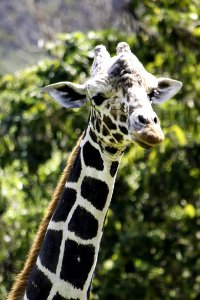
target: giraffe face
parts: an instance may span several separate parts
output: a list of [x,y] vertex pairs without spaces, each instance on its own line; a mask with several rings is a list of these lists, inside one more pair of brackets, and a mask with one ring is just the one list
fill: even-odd
[[[164,137],[163,133],[161,129],[159,120],[152,107],[151,99],[142,83],[138,82],[138,79],[133,77],[133,82],[128,81],[128,87],[124,82],[116,83],[116,78],[108,79],[110,82],[109,87],[113,87],[109,90],[106,86],[101,86],[101,91],[98,87],[96,92],[93,92],[93,96],[87,100],[91,103],[91,125],[92,129],[106,145],[113,146],[125,146],[132,141],[136,141],[141,147],[148,148],[163,141]],[[92,90],[94,91],[94,85]]]
[[90,124],[91,128],[104,144],[115,147],[120,146],[126,146],[133,138],[132,133],[138,129],[131,126],[132,122],[131,121],[132,115],[136,110],[137,108],[134,102],[131,98],[129,94],[125,94],[121,89],[114,91],[112,89],[112,94],[109,95],[107,92],[98,92],[90,99],[91,103],[91,120]]
[[159,103],[167,100],[169,96],[172,96],[172,89],[180,88],[181,84],[179,82],[169,79],[158,79],[147,72],[135,56],[131,53],[123,52],[114,58],[107,62],[107,69],[104,68],[102,73],[100,72],[87,82],[86,88],[88,93],[88,102],[91,102],[92,112],[92,116],[91,121],[93,129],[107,145],[122,146],[127,145],[129,142],[134,141],[144,148],[148,148],[163,141],[164,135],[161,129],[159,120],[152,107],[153,102]]
[[91,115],[89,124],[93,133],[107,146],[113,147],[123,147],[132,141],[134,141],[141,146],[145,148],[151,147],[163,141],[164,135],[161,129],[159,120],[151,105],[154,104],[159,104],[166,101],[175,95],[180,89],[182,84],[178,81],[167,78],[157,78],[147,72],[126,43],[120,43],[117,47],[117,55],[111,58],[103,45],[95,47],[95,56],[91,71],[91,78],[83,85],[79,85],[66,82],[59,83],[47,86],[45,90],[63,106],[68,107],[81,107],[86,101],[91,107]]

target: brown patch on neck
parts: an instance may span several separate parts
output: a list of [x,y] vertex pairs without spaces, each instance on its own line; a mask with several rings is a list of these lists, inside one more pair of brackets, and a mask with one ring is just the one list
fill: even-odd
[[41,222],[38,230],[32,245],[29,251],[28,256],[23,269],[17,276],[14,284],[8,296],[7,300],[22,300],[25,292],[30,274],[36,262],[41,246],[43,240],[49,223],[54,212],[58,202],[62,194],[65,184],[67,181],[71,172],[76,157],[80,148],[80,143],[82,139],[82,135],[78,140],[77,144],[69,157],[67,164],[59,181],[47,210],[47,212],[43,218]]

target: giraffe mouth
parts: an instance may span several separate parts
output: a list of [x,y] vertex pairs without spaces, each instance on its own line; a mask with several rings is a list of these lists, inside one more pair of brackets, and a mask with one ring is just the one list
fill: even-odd
[[140,131],[135,131],[133,134],[133,138],[136,143],[142,147],[147,149],[152,147],[156,145],[161,143],[164,139],[164,135],[160,127],[161,126],[155,126],[149,125],[144,129]]

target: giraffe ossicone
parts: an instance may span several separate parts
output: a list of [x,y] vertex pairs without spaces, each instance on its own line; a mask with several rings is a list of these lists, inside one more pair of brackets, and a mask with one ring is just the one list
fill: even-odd
[[72,300],[84,300],[89,299],[90,289],[95,268],[106,215],[111,199],[118,167],[125,148],[131,142],[135,142],[144,148],[149,148],[163,141],[164,135],[161,129],[159,120],[152,107],[152,103],[161,104],[175,95],[183,87],[181,82],[167,78],[157,78],[147,72],[125,42],[117,44],[116,55],[111,58],[104,45],[97,46],[94,51],[94,59],[91,69],[91,78],[83,85],[67,82],[62,82],[49,85],[44,90],[61,105],[67,108],[77,108],[87,103],[90,107],[90,115],[88,124],[64,172],[64,176],[54,196],[46,217],[40,228],[33,245],[23,271],[19,274],[13,288],[8,296],[8,300],[17,300],[21,299],[32,300],[61,300],[65,299]]

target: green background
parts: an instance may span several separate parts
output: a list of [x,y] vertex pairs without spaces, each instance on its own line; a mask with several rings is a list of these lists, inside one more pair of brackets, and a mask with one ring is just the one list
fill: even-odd
[[84,82],[89,75],[93,48],[101,42],[114,55],[116,44],[121,41],[128,42],[133,52],[141,61],[149,72],[155,75],[169,77],[183,82],[183,89],[173,99],[160,107],[156,107],[166,138],[162,144],[149,150],[145,150],[136,145],[129,145],[121,163],[111,205],[109,211],[94,279],[91,298],[104,300],[113,299],[117,300],[132,299],[143,300],[200,299],[200,140],[199,133],[200,125],[200,9],[196,1],[132,1],[128,8],[138,27],[132,34],[110,30],[98,32],[58,34],[56,43],[46,43],[48,58],[31,67],[14,75],[8,74],[0,77],[0,190],[1,194],[0,205],[0,299],[5,299],[16,274],[21,269],[31,242],[67,159],[80,134],[86,126],[89,111],[86,107],[79,110],[63,110],[41,90],[47,84],[65,80],[79,83]]

